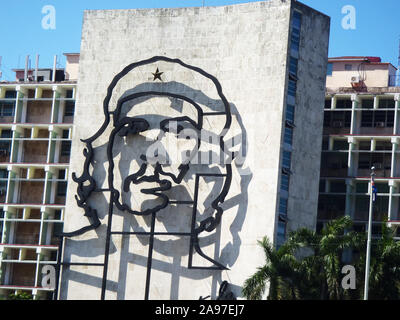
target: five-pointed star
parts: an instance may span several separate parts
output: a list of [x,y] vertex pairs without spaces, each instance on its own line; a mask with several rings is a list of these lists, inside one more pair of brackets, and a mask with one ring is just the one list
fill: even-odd
[[159,69],[157,68],[155,73],[152,73],[154,77],[153,81],[157,80],[158,78],[161,82],[162,81],[161,76],[163,73],[164,72],[159,72]]

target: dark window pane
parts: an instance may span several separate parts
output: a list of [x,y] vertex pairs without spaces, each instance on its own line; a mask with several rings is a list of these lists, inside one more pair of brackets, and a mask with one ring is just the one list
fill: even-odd
[[294,75],[297,76],[298,59],[291,57],[290,56],[289,72]]
[[71,151],[71,141],[62,141],[61,150],[61,155],[64,156],[69,156]]
[[290,145],[292,145],[293,133],[293,129],[288,127],[285,127],[284,136],[284,142]]
[[363,108],[367,108],[372,109],[374,104],[374,100],[372,99],[363,99],[361,103],[362,107]]
[[295,11],[293,12],[292,27],[296,29],[300,29],[301,27],[301,21],[302,17],[301,13],[297,12],[299,11]]
[[384,98],[386,99],[379,99],[379,103],[378,107],[381,108],[395,108],[395,101],[394,99],[390,99]]
[[291,152],[287,151],[284,151],[283,154],[283,158],[282,165],[286,168],[290,169],[291,165]]
[[289,80],[288,87],[288,94],[293,97],[297,96],[296,95],[296,81],[292,80]]
[[66,98],[73,98],[73,90],[67,90],[66,94]]
[[288,191],[289,191],[289,177],[288,175],[282,174],[281,177],[281,190]]
[[67,187],[67,182],[58,182],[57,189],[57,196],[64,196],[66,195]]
[[294,106],[288,104],[286,110],[286,120],[288,120],[292,122],[294,122]]
[[336,104],[336,108],[347,108],[351,109],[352,107],[352,103],[351,99],[337,99]]
[[286,215],[287,213],[287,206],[288,200],[285,198],[281,197],[280,199],[279,208],[279,213]]
[[73,101],[66,101],[65,104],[65,110],[64,115],[67,116],[72,116],[74,115],[75,107],[75,102]]

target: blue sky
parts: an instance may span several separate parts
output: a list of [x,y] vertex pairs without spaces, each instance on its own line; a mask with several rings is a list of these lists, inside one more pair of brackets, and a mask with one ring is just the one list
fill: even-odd
[[[24,67],[25,61],[25,56],[29,54],[34,66],[36,53],[40,54],[40,67],[52,67],[53,55],[57,54],[60,58],[60,67],[65,65],[64,52],[79,52],[83,9],[116,9],[202,6],[202,0],[79,0],[66,1],[62,0],[15,0],[13,1],[3,1],[0,11],[0,27],[2,31],[2,39],[0,47],[0,54],[3,58],[2,63],[3,79],[13,79],[12,68]],[[331,22],[330,56],[353,55],[380,56],[384,62],[390,62],[397,66],[400,31],[399,12],[400,4],[399,0],[302,0],[302,2],[330,16]],[[56,10],[56,30],[46,30],[42,28],[42,19],[46,15],[42,13],[42,8],[47,5],[52,5]],[[347,5],[355,7],[356,19],[356,28],[352,30],[345,30],[342,26],[342,20],[345,16],[342,12],[342,8]],[[205,5],[214,6],[248,2],[243,0],[205,0]]]

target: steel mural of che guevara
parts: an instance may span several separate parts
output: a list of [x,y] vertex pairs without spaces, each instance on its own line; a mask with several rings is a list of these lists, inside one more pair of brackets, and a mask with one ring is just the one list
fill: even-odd
[[[152,270],[156,268],[156,254],[168,255],[168,250],[178,250],[180,255],[187,257],[187,270],[226,270],[227,266],[217,258],[214,251],[205,249],[216,235],[207,239],[206,235],[215,233],[223,220],[224,212],[223,204],[227,198],[232,181],[233,159],[239,154],[233,151],[235,142],[227,136],[232,123],[231,106],[224,94],[220,83],[215,77],[199,68],[187,64],[178,59],[158,56],[130,64],[114,77],[107,90],[103,105],[104,121],[96,133],[90,137],[82,140],[84,160],[82,171],[72,173],[72,179],[76,187],[75,201],[88,220],[89,224],[61,235],[67,245],[68,241],[106,224],[104,256],[101,298],[105,298],[108,276],[111,269],[109,257],[113,250],[113,237],[118,236],[126,237],[126,241],[134,237],[147,251],[140,263],[146,270],[143,298],[150,299]],[[213,97],[199,89],[192,89],[192,83],[199,83],[199,87],[205,84],[214,90]],[[130,219],[118,230],[114,219]],[[100,206],[97,200],[100,194],[107,205]],[[174,73],[178,79],[188,79],[187,83],[170,78]],[[142,75],[143,82],[134,81]],[[64,259],[59,265],[68,266]],[[148,67],[155,68],[149,75]],[[199,241],[204,236],[205,241]]]

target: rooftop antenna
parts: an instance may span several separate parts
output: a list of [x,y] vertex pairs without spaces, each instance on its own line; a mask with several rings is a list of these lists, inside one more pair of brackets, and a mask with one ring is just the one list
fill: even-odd
[[2,63],[2,56],[0,56],[0,80],[2,77],[2,69],[1,67]]
[[202,5],[204,8],[205,4],[205,0],[202,1]]

